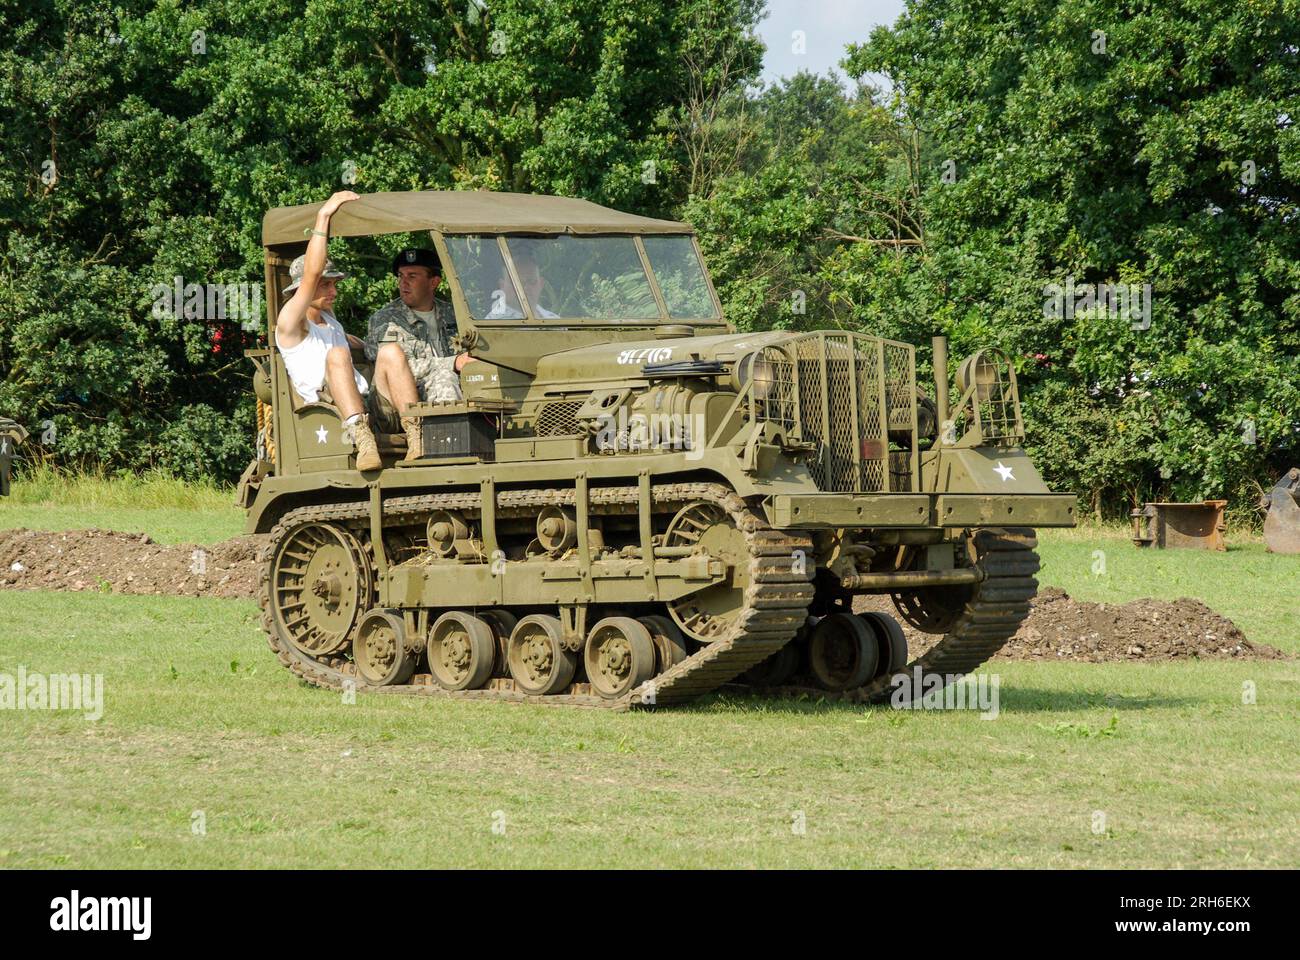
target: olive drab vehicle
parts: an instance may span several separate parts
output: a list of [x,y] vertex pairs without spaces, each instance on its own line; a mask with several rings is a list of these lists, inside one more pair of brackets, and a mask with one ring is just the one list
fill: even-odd
[[[257,454],[239,487],[250,531],[271,534],[262,559],[261,603],[270,645],[284,666],[313,684],[335,689],[625,708],[680,703],[720,688],[807,691],[862,701],[889,699],[895,673],[926,678],[927,687],[971,671],[1002,646],[1025,616],[1037,585],[1034,528],[1073,526],[1076,498],[1050,492],[1021,448],[1024,432],[1014,369],[1006,357],[983,350],[959,363],[951,392],[945,342],[937,338],[933,398],[918,389],[913,345],[844,331],[738,333],[724,320],[690,225],[625,214],[572,198],[483,192],[371,194],[342,208],[331,221],[333,238],[419,232],[438,251],[458,326],[455,346],[473,357],[460,373],[462,399],[407,409],[422,418],[423,459],[404,460],[405,436],[377,434],[383,469],[360,474],[337,407],[299,401],[277,351],[253,351],[258,412]],[[263,224],[269,322],[319,207],[309,205],[268,211]],[[852,598],[859,593],[890,595],[902,619],[940,639],[911,665],[901,625],[887,614],[853,614]]]

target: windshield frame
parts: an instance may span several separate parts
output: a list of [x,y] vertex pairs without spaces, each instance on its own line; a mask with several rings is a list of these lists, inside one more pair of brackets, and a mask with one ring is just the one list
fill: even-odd
[[542,318],[534,315],[533,306],[525,295],[518,297],[524,318],[477,319],[472,315],[456,270],[456,266],[446,241],[448,237],[495,237],[501,255],[518,294],[523,288],[507,243],[510,238],[535,239],[567,235],[562,233],[444,233],[434,230],[434,242],[442,262],[445,281],[450,288],[460,323],[485,328],[567,328],[601,328],[623,330],[654,327],[667,324],[724,328],[728,326],[722,314],[721,304],[699,247],[698,239],[694,233],[677,233],[664,235],[689,238],[715,314],[710,318],[675,319],[670,317],[665,298],[651,264],[640,233],[616,233],[582,234],[580,239],[596,239],[604,237],[632,239],[659,312],[659,318],[616,319],[581,317]]

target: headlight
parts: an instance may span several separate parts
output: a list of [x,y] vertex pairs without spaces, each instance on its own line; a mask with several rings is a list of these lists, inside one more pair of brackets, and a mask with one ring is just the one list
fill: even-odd
[[733,367],[732,386],[740,393],[752,379],[754,398],[759,401],[765,401],[770,398],[775,389],[778,379],[777,365],[765,350],[751,353],[742,357]]

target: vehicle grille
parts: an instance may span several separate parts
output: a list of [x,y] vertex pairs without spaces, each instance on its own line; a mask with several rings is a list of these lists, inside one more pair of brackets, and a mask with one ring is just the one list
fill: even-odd
[[563,436],[582,433],[582,427],[575,418],[575,414],[583,405],[583,399],[574,400],[554,401],[543,404],[538,412],[534,432],[537,437]]
[[[752,366],[754,417],[771,422],[793,440],[811,444],[815,449],[808,466],[820,490],[840,492],[867,492],[915,489],[916,413],[915,360],[912,346],[855,333],[818,332],[764,350]],[[890,432],[907,448],[890,457]]]

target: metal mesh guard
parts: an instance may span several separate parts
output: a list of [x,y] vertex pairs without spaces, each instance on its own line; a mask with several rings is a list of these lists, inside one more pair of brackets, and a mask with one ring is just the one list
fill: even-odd
[[888,412],[896,408],[910,426],[915,422],[914,352],[912,346],[854,333],[820,332],[801,337],[780,347],[766,347],[754,361],[753,376],[755,417],[773,423],[794,439],[813,443],[817,451],[808,466],[820,490],[839,492],[866,492],[912,488],[911,472],[899,470],[903,461],[895,458],[889,484],[886,480],[886,465],[889,461]]
[[[1024,432],[1013,368],[1009,359],[995,351],[981,351],[967,360],[959,372],[959,387],[970,392],[970,404],[958,418],[966,429],[976,428],[981,442],[995,442],[1014,443],[1023,439]],[[963,375],[966,382],[961,382]]]

